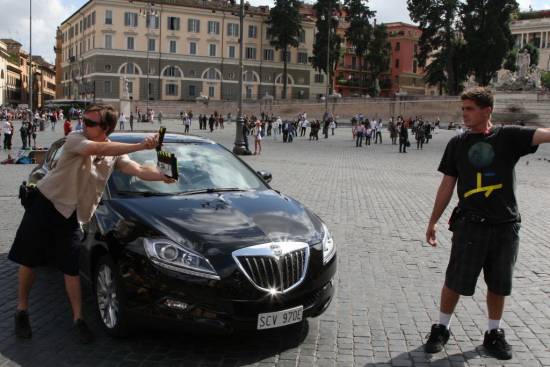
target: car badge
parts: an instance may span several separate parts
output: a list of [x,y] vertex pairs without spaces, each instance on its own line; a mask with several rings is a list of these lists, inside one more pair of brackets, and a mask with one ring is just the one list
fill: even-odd
[[277,256],[277,257],[282,255],[282,250],[280,246],[278,245],[271,245],[270,248],[273,252],[274,255]]

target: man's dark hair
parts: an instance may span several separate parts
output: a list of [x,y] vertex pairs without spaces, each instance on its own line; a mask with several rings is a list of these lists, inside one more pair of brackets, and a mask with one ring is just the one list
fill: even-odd
[[106,133],[107,136],[114,131],[116,127],[117,121],[117,112],[112,105],[98,104],[94,104],[86,109],[85,113],[90,112],[94,112],[99,113],[100,117],[99,125]]
[[469,100],[473,101],[478,107],[483,108],[489,107],[494,108],[494,97],[492,91],[486,88],[480,87],[475,87],[464,92],[461,96],[461,101]]

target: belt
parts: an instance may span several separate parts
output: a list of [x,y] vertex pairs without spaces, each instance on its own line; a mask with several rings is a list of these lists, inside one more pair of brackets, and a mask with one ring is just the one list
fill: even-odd
[[463,218],[472,223],[485,224],[503,224],[521,222],[521,218],[519,215],[515,218],[507,220],[495,220],[476,213],[471,211],[465,210],[459,207],[455,207],[451,216],[451,221],[457,218]]

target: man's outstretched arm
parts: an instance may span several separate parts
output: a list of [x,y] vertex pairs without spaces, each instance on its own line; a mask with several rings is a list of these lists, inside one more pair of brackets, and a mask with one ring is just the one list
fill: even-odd
[[430,245],[435,247],[437,243],[436,239],[437,223],[441,217],[449,203],[452,197],[457,180],[457,178],[452,176],[445,175],[442,180],[438,190],[434,206],[428,227],[426,233],[426,240]]
[[534,146],[546,143],[550,143],[550,128],[538,128],[535,132],[534,136],[533,137],[533,146]]

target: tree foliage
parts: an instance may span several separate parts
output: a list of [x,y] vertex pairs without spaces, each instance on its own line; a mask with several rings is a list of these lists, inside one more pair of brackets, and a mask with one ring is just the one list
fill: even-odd
[[345,34],[346,39],[354,48],[355,54],[359,62],[359,67],[361,78],[361,85],[362,89],[366,88],[364,84],[366,80],[363,73],[366,69],[365,60],[371,41],[373,30],[371,23],[371,19],[375,16],[376,12],[371,10],[368,5],[367,1],[363,0],[345,0],[344,4],[349,24]]
[[[316,25],[317,31],[313,48],[313,56],[311,59],[311,63],[316,70],[325,72],[329,79],[332,88],[332,78],[340,56],[340,51],[342,39],[336,32],[338,24],[338,19],[333,18],[339,15],[341,6],[339,0],[318,0],[313,7],[317,16]],[[327,69],[327,47],[329,55],[328,70]],[[328,43],[328,36],[330,28],[330,49]]]
[[466,46],[466,52],[465,56],[468,62],[468,71],[475,76],[475,80],[482,86],[487,86],[502,66],[503,61],[513,47],[514,41],[510,29],[511,15],[519,9],[516,0],[467,0],[461,6],[461,30]]
[[275,5],[271,10],[267,22],[267,30],[271,45],[277,49],[283,51],[283,61],[284,65],[283,72],[283,98],[286,98],[287,90],[287,54],[290,48],[295,48],[299,46],[299,39],[300,33],[304,31],[301,22],[301,16],[299,12],[301,4],[299,0],[276,0]]
[[380,75],[388,71],[391,58],[391,44],[388,38],[387,27],[383,24],[378,24],[373,27],[373,36],[371,42],[369,43],[366,58],[366,63],[367,67],[369,84],[371,87],[369,91],[369,95],[376,96],[380,93],[379,81]]

